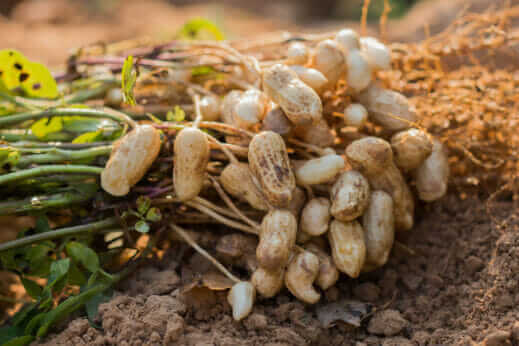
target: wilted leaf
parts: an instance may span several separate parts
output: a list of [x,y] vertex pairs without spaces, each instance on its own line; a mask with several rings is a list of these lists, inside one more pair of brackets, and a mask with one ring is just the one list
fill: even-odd
[[340,301],[319,306],[316,311],[318,319],[323,327],[328,328],[334,326],[337,321],[341,321],[356,327],[360,327],[362,320],[368,316],[373,311],[373,306],[374,305],[357,301],[347,300]]

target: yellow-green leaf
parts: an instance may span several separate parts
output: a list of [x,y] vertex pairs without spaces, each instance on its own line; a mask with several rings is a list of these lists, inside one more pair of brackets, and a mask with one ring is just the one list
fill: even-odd
[[20,76],[22,71],[29,62],[21,53],[15,50],[11,49],[0,50],[0,89],[7,90],[11,90],[16,88],[20,86]]
[[171,110],[167,112],[166,117],[167,120],[169,121],[180,122],[185,120],[185,115],[186,117],[184,110],[177,105],[176,105],[172,111]]
[[25,64],[22,72],[19,77],[22,89],[28,97],[37,98],[56,99],[59,95],[59,93],[56,82],[49,70],[42,64],[33,62],[29,62]]
[[39,138],[43,138],[49,134],[61,131],[63,128],[63,121],[62,117],[53,117],[51,118],[43,118],[37,121],[31,126],[31,130],[33,134]]
[[134,88],[137,76],[136,71],[133,71],[133,58],[130,54],[125,60],[122,70],[122,87],[124,102],[130,105],[135,105],[136,103],[133,92],[133,88]]
[[224,35],[218,27],[210,21],[206,19],[200,18],[196,18],[187,22],[179,31],[177,35],[179,38],[187,40],[213,40],[220,41],[225,39]]
[[72,143],[90,143],[95,142],[101,139],[102,137],[102,130],[98,130],[94,132],[88,132],[80,135],[73,140]]

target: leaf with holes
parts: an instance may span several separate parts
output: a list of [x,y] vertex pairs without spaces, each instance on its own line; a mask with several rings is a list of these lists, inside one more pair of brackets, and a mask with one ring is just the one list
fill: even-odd
[[54,99],[58,97],[59,95],[57,84],[49,70],[42,64],[34,62],[27,62],[25,65],[20,75],[19,81],[20,80],[22,89],[28,97],[37,98]]
[[20,76],[25,65],[30,62],[19,52],[15,50],[11,49],[6,49],[4,50],[0,50],[0,89],[7,90],[11,90],[16,88],[20,86]]

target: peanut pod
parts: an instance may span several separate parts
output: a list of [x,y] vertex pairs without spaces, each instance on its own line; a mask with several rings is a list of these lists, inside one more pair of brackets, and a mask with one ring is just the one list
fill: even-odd
[[332,257],[325,251],[317,245],[313,243],[308,243],[310,244],[304,246],[306,250],[311,252],[316,255],[319,259],[320,264],[319,271],[317,278],[315,282],[321,289],[326,290],[334,285],[337,281],[339,277],[339,272],[333,261]]
[[230,163],[222,172],[220,176],[220,181],[223,187],[229,194],[238,199],[246,202],[256,209],[265,211],[268,210],[268,206],[263,195],[256,185],[254,184],[248,164],[239,162],[235,163]]
[[285,284],[289,291],[300,300],[309,304],[315,304],[320,298],[320,293],[315,290],[313,283],[317,278],[319,271],[319,258],[314,254],[308,251],[304,251],[294,256],[288,266],[285,275]]
[[251,281],[255,287],[258,293],[259,293],[266,298],[270,298],[274,296],[282,289],[284,281],[285,267],[283,266],[273,271],[269,271],[265,269],[260,267],[252,274]]
[[391,144],[394,155],[395,164],[404,172],[408,172],[419,167],[431,153],[433,148],[433,144],[429,136],[423,131],[414,128],[397,133],[391,137]]
[[369,197],[370,189],[368,181],[362,174],[356,171],[350,170],[341,174],[330,190],[330,196],[332,203],[330,211],[335,218],[342,221],[351,221],[362,215],[369,202]]
[[345,222],[334,220],[331,224],[330,229],[328,233],[328,237],[334,262],[337,268],[342,272],[353,278],[358,277],[364,265],[366,256],[366,247],[364,237],[364,232],[361,226],[357,221]]
[[415,172],[416,178],[416,185],[418,193],[418,196],[421,200],[430,202],[438,199],[444,196],[447,192],[449,173],[449,167],[447,151],[443,144],[437,140],[433,140],[433,146],[432,153]]
[[300,185],[312,185],[328,183],[334,179],[344,169],[345,165],[344,159],[340,156],[335,154],[327,155],[318,158],[309,160],[297,166],[295,172],[296,182]]
[[330,201],[326,198],[321,197],[311,199],[305,206],[301,214],[300,223],[300,230],[312,236],[318,236],[323,234],[327,232],[329,227],[329,223],[331,218],[330,209]]

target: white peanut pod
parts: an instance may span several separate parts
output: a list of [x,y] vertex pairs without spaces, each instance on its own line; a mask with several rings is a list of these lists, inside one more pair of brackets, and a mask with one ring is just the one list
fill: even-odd
[[295,170],[295,174],[296,180],[299,185],[312,185],[328,183],[334,179],[345,167],[344,159],[340,156],[335,154],[327,155],[314,159],[309,160],[299,165]]
[[357,49],[352,49],[354,50],[350,50],[346,56],[347,74],[347,80],[348,86],[354,90],[354,92],[358,93],[367,88],[371,82],[372,78],[372,69],[369,63],[367,58],[364,53]]
[[303,65],[306,64],[309,58],[309,49],[303,43],[299,42],[295,42],[290,44],[287,50],[287,59],[288,63],[295,64]]
[[256,293],[255,287],[249,282],[242,281],[237,283],[229,290],[227,298],[229,304],[231,305],[233,313],[233,317],[235,321],[240,321],[249,315],[254,305],[255,297]]
[[313,283],[317,278],[319,271],[319,259],[313,252],[305,251],[294,256],[288,266],[285,275],[285,285],[292,294],[300,300],[309,304],[315,304],[320,298],[320,293],[315,290]]
[[283,266],[278,268],[274,271],[269,271],[265,269],[260,267],[255,270],[251,277],[251,281],[259,294],[266,298],[270,298],[276,295],[282,288],[284,283],[285,267]]
[[334,144],[335,138],[334,134],[328,125],[325,119],[320,119],[317,123],[309,125],[298,126],[294,128],[294,135],[298,138],[309,144],[315,145],[321,147],[328,147]]
[[344,121],[346,126],[350,126],[358,128],[362,127],[367,122],[368,118],[368,113],[365,107],[358,103],[352,103],[346,107],[344,111]]
[[301,214],[300,223],[300,230],[312,236],[319,236],[327,232],[328,230],[331,217],[330,210],[331,203],[328,199],[323,197],[311,199],[305,206]]
[[104,190],[114,196],[123,196],[127,194],[132,186],[134,186],[145,174],[157,157],[160,151],[161,143],[160,135],[159,131],[152,126],[148,125],[138,125],[133,130],[117,141],[115,142],[109,159],[101,174],[101,185]]
[[220,100],[215,96],[204,96],[200,101],[200,109],[202,116],[203,120],[208,121],[218,121],[220,118]]
[[232,114],[233,124],[244,129],[249,129],[261,121],[265,116],[267,108],[267,97],[259,90],[252,89],[242,94],[240,98],[234,106],[232,110]]
[[385,45],[375,38],[371,37],[364,37],[360,39],[361,52],[364,52],[368,59],[370,65],[374,71],[385,70],[389,70],[391,67],[391,53],[389,48]]
[[419,167],[431,153],[433,148],[433,144],[428,134],[421,130],[413,128],[399,132],[392,136],[391,141],[391,146],[393,151],[395,164],[404,172],[409,172]]
[[406,97],[400,93],[380,87],[375,83],[371,83],[363,92],[358,95],[359,101],[365,106],[368,111],[370,119],[379,124],[386,129],[393,131],[405,130],[413,125],[411,123],[416,122],[417,118],[414,109],[412,109]]
[[220,106],[221,120],[225,123],[234,125],[234,117],[233,112],[234,108],[238,103],[242,97],[244,91],[234,90],[226,95],[223,100]]
[[305,249],[315,254],[319,259],[320,266],[319,271],[317,278],[315,282],[321,289],[326,290],[334,285],[337,281],[339,277],[339,272],[333,261],[332,257],[326,252],[314,243],[310,243],[305,245]]
[[297,221],[294,215],[288,210],[275,209],[271,211],[263,218],[259,234],[259,243],[256,252],[256,256],[261,267],[271,271],[275,270],[286,265],[289,259],[292,249],[295,244],[297,233]]
[[238,163],[230,163],[222,172],[220,176],[220,181],[223,187],[229,194],[238,199],[249,203],[253,208],[264,211],[268,210],[268,206],[262,193],[254,183],[252,177],[248,164],[246,163],[236,162]]
[[174,169],[173,180],[175,192],[179,200],[183,201],[187,201],[197,196],[202,190],[210,155],[209,143],[205,134],[197,128],[185,128],[178,133],[174,142]]
[[360,39],[358,33],[351,29],[342,29],[336,34],[335,39],[338,45],[345,54],[352,50],[360,49]]
[[366,262],[379,267],[385,264],[389,257],[393,244],[395,235],[394,226],[394,221],[393,200],[389,194],[380,190],[372,192],[369,205],[363,216],[362,222],[365,236],[366,250],[367,248]]
[[291,200],[293,192],[295,188],[295,178],[290,165],[287,150],[283,139],[279,134],[269,131],[264,131],[254,136],[250,143],[248,155],[250,169],[262,188],[262,192],[269,202],[276,207],[287,207]]
[[289,67],[296,73],[300,80],[312,88],[316,93],[321,93],[328,83],[327,78],[319,71],[315,69],[302,66],[298,65],[294,65]]
[[391,195],[394,203],[394,207],[395,225],[396,229],[404,231],[412,228],[414,222],[413,218],[414,212],[414,200],[411,192],[402,174],[393,161],[393,157],[390,144],[382,139],[375,137],[365,137],[351,143],[346,149],[346,157],[353,168],[361,172],[368,180],[373,190],[382,190]]
[[275,107],[268,112],[264,118],[262,122],[262,131],[271,131],[277,133],[282,136],[289,136],[293,129],[293,125],[280,107]]
[[448,156],[445,146],[438,140],[434,140],[432,152],[430,155],[415,172],[416,178],[416,185],[418,193],[418,197],[422,200],[427,202],[434,201],[442,197],[446,194],[448,185],[448,180],[450,172],[449,169]]
[[366,257],[366,247],[364,237],[364,232],[361,226],[357,221],[345,222],[335,220],[332,221],[328,235],[332,256],[335,264],[338,269],[352,278],[358,277],[364,265]]
[[310,87],[298,78],[297,74],[286,65],[277,64],[263,71],[263,90],[270,99],[281,107],[290,121],[296,125],[307,125],[315,123],[322,118],[322,103],[318,94]]
[[338,81],[344,74],[346,70],[345,59],[344,55],[339,45],[334,40],[323,40],[316,46],[314,54],[312,67],[319,71],[327,78],[328,82],[327,87],[331,88],[335,86]]
[[332,203],[330,211],[335,218],[342,221],[351,221],[362,215],[369,203],[370,189],[368,180],[360,173],[351,169],[341,174],[330,190],[330,196]]

